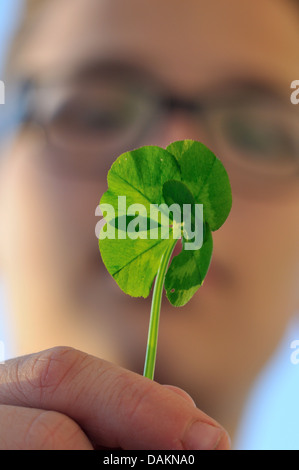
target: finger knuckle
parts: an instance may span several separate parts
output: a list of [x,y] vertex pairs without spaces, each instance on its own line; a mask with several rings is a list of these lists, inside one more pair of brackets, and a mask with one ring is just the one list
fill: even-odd
[[75,366],[82,361],[83,357],[85,357],[84,353],[71,348],[62,346],[63,347],[56,347],[42,352],[35,355],[30,358],[26,368],[26,380],[28,393],[32,393],[32,389],[38,391],[40,395],[40,400],[42,403],[43,396],[48,393],[53,393],[66,382],[71,380],[75,373]]
[[117,389],[122,391],[118,395],[118,412],[121,417],[122,414],[126,421],[130,423],[133,427],[137,423],[140,425],[142,421],[141,417],[149,411],[152,411],[153,403],[153,398],[154,392],[152,383],[145,384],[140,380],[133,380],[129,377],[121,377],[120,385]]
[[25,449],[40,450],[70,450],[82,447],[84,442],[83,433],[80,427],[75,422],[65,415],[57,412],[44,410],[32,418],[26,431],[23,446]]
[[38,381],[38,385],[40,389],[54,387],[60,384],[64,377],[69,373],[76,362],[78,356],[77,351],[66,347],[57,347],[46,351],[38,355],[32,364],[32,368],[30,372],[33,377],[37,377]]

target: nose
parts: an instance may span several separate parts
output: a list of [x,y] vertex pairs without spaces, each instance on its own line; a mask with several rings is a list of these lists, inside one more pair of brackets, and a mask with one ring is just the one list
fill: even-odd
[[203,123],[198,116],[196,116],[192,113],[180,110],[178,110],[167,114],[159,125],[152,132],[151,136],[149,136],[149,145],[156,145],[165,148],[171,143],[179,140],[190,139],[199,141],[208,146],[208,134]]

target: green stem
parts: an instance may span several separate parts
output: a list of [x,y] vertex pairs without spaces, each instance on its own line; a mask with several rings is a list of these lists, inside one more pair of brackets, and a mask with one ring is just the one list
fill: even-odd
[[163,255],[160,264],[156,277],[152,299],[150,319],[148,337],[144,370],[143,376],[153,380],[155,367],[158,338],[159,321],[163,289],[166,272],[171,256],[177,240],[175,238],[169,246]]

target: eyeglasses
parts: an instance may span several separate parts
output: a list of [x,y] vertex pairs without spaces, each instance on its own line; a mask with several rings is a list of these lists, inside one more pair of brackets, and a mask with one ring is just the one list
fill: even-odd
[[144,144],[149,134],[159,129],[170,114],[176,111],[190,114],[199,127],[203,136],[200,140],[214,151],[223,162],[235,182],[244,191],[247,187],[250,192],[271,187],[276,190],[298,184],[299,156],[299,113],[295,107],[275,97],[253,90],[236,89],[220,95],[191,100],[182,99],[139,79],[129,79],[120,75],[112,76],[103,76],[95,79],[48,84],[32,88],[29,94],[27,121],[35,122],[42,126],[52,155],[53,165],[70,173],[95,177],[103,174],[119,154]]

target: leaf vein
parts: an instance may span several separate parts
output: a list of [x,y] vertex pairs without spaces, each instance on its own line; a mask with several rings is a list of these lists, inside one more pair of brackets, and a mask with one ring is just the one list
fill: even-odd
[[111,275],[115,276],[116,275],[128,266],[138,258],[157,246],[157,245],[165,240],[161,239],[159,241],[153,245],[150,246],[150,247],[138,254],[123,266],[116,271]]

